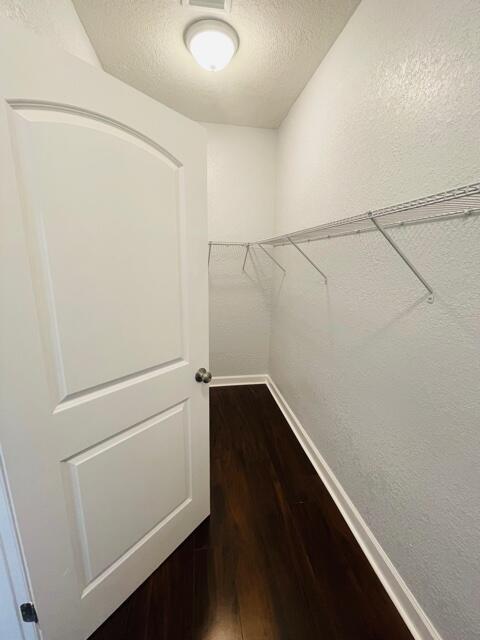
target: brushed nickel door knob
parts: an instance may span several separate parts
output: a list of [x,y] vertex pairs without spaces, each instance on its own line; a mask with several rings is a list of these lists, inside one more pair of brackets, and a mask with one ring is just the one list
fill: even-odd
[[200,368],[195,374],[195,378],[197,382],[202,382],[206,384],[207,384],[211,381],[212,377],[212,375],[210,371],[208,371],[204,368]]

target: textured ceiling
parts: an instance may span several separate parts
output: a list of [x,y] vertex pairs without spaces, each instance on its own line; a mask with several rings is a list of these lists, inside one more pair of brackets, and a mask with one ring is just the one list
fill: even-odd
[[[152,97],[198,121],[267,127],[278,126],[361,0],[232,0],[232,13],[215,12],[182,6],[181,0],[74,0],[74,4],[105,70]],[[186,25],[201,17],[212,17],[217,15],[235,26],[240,36],[240,48],[230,65],[221,72],[211,73],[199,67],[185,48],[183,34]]]

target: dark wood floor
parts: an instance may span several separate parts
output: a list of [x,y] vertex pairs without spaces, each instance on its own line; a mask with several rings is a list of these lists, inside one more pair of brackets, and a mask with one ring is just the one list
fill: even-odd
[[211,388],[211,470],[212,496],[211,515],[93,635],[91,640],[413,640],[265,386]]

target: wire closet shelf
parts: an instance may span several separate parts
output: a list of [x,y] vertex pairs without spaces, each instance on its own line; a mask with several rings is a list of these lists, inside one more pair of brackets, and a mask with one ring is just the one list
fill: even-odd
[[477,215],[480,211],[480,182],[461,187],[403,203],[330,222],[324,224],[261,240],[247,242],[209,241],[208,261],[210,265],[213,246],[245,246],[243,265],[244,270],[251,247],[259,246],[279,269],[286,273],[284,268],[265,247],[293,246],[322,276],[327,284],[327,276],[299,245],[339,237],[364,233],[379,232],[404,262],[428,292],[427,301],[431,303],[434,299],[434,292],[432,287],[421,274],[389,234],[390,229],[400,226],[448,220],[455,217]]

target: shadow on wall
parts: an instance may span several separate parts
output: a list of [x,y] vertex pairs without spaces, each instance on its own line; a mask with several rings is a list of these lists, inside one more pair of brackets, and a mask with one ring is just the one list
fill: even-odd
[[213,246],[209,266],[210,320],[210,335],[211,369],[215,376],[227,375],[262,374],[267,373],[268,363],[272,289],[272,268],[269,260],[256,249],[251,247],[243,270],[246,248],[239,245],[230,246]]

